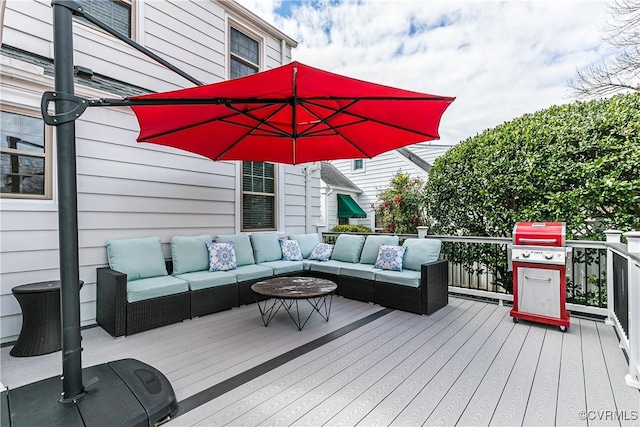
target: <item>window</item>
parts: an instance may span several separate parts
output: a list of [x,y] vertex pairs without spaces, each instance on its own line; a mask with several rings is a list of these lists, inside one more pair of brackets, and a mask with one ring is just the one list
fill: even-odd
[[248,161],[242,161],[242,227],[243,231],[254,230],[276,230],[276,194],[275,165],[271,163]]
[[353,171],[363,171],[364,169],[364,159],[357,159],[353,160]]
[[237,30],[234,28],[230,28],[230,78],[232,79],[256,73],[259,71],[259,42]]
[[1,110],[0,143],[0,193],[1,197],[47,199],[51,199],[51,150],[50,137],[45,130],[44,122],[41,118],[10,111]]
[[[112,28],[121,34],[131,38],[132,36],[132,0],[76,0],[83,8],[86,12]],[[84,22],[89,22],[82,18],[78,18]]]
[[[275,165],[271,163],[248,161],[243,161],[242,166],[242,231],[257,230],[276,230],[276,192]],[[230,67],[229,74],[231,79],[257,73],[260,69],[259,61],[260,45],[258,41],[234,28],[230,28],[229,53],[229,61]]]

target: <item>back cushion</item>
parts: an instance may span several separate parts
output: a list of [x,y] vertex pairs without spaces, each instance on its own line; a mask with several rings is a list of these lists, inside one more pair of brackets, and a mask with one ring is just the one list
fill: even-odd
[[282,258],[282,253],[281,246],[276,233],[270,232],[262,232],[260,233],[252,233],[250,236],[251,244],[253,248],[255,261],[257,263],[281,260]]
[[359,262],[361,252],[365,242],[365,236],[341,234],[337,239],[330,259],[334,260],[355,263]]
[[417,271],[421,271],[421,264],[437,261],[441,247],[441,241],[436,239],[406,239],[403,245],[406,248],[403,263],[403,268]]
[[217,243],[223,243],[233,241],[235,242],[236,263],[238,267],[248,265],[255,264],[254,255],[249,236],[246,234],[238,233],[240,234],[226,235],[218,235],[215,240]]
[[107,241],[107,252],[110,268],[117,271],[127,274],[127,280],[130,281],[161,276],[167,276],[167,272],[159,238],[155,237],[111,240]]
[[173,274],[175,275],[198,271],[204,271],[209,269],[209,258],[206,243],[212,241],[211,235],[200,235],[198,236],[174,236],[171,241],[171,249],[173,265]]
[[380,236],[370,235],[366,237],[366,239],[362,251],[359,262],[363,264],[374,264],[377,260],[379,249],[382,244],[390,246],[395,246],[399,244],[399,240],[398,236]]
[[320,243],[319,235],[316,233],[309,234],[294,234],[289,236],[289,240],[297,240],[299,243],[303,258],[307,259],[316,246]]

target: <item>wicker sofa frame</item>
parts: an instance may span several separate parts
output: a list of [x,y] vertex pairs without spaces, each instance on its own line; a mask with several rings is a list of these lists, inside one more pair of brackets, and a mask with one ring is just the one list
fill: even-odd
[[[114,337],[124,336],[189,319],[191,315],[191,292],[187,292],[129,303],[126,295],[127,275],[107,267],[97,268],[97,294],[96,317],[97,323]],[[167,261],[167,267],[171,269],[171,264]]]

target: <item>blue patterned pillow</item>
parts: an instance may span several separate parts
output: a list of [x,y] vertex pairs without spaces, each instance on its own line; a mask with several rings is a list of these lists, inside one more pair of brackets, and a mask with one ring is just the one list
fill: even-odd
[[209,253],[209,272],[233,270],[237,268],[235,249],[235,242],[232,241],[224,243],[211,242],[207,241],[206,243]]
[[377,258],[374,267],[386,270],[398,271],[401,272],[402,268],[403,258],[405,250],[405,246],[400,246],[380,245]]
[[319,243],[313,250],[308,258],[309,260],[328,261],[333,251],[334,245],[322,243]]
[[279,240],[282,252],[282,260],[291,261],[299,261],[303,260],[300,246],[298,241],[294,240],[290,240],[279,238]]

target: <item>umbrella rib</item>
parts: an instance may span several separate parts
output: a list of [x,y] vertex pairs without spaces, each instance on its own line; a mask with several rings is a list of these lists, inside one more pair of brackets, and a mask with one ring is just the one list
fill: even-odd
[[[269,126],[276,130],[281,131],[281,136],[286,136],[286,132],[282,131],[276,127],[270,124],[266,123],[266,121],[285,108],[286,104],[283,104],[264,119],[258,119],[228,104],[227,107],[258,122]],[[257,127],[253,127],[245,134],[239,138],[233,143],[228,146],[224,151],[217,156],[216,160],[220,159],[229,152],[243,140],[257,130]]]
[[[336,110],[331,114],[327,117],[323,118],[310,109],[305,106],[306,101],[301,102],[298,104],[302,107],[312,115],[316,117],[319,121],[307,129],[305,131],[301,132],[299,136],[305,136],[314,134],[312,130],[317,127],[321,124],[325,124],[329,120],[342,112],[353,105],[358,101],[354,99],[352,102],[345,106],[341,108]],[[328,106],[324,108],[330,109]],[[309,104],[316,105],[311,103]]]
[[[346,115],[353,117],[358,118],[364,121],[368,121],[380,124],[397,129],[421,135],[430,138],[437,139],[438,136],[408,128],[403,126],[399,126],[394,124],[379,120],[374,119],[361,115],[347,111],[346,112],[343,108],[340,113]],[[326,109],[330,109],[330,107],[305,100],[305,103]],[[355,101],[361,101],[362,99],[360,98]],[[349,105],[351,106],[355,104],[355,102]]]

